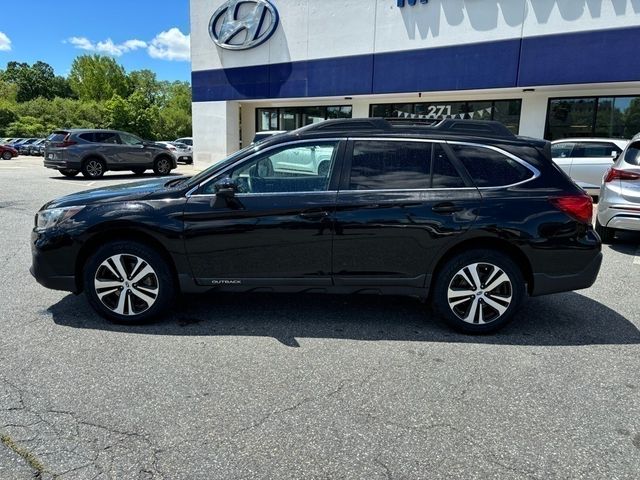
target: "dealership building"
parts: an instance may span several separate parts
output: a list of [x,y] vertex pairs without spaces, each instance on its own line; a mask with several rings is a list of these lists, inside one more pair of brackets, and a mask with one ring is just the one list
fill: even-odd
[[194,139],[196,164],[206,166],[251,143],[257,132],[294,129],[330,118],[378,117],[435,120],[447,118],[497,119],[517,134],[554,139],[573,137],[629,137],[640,131],[640,62],[637,51],[640,40],[640,1],[630,0],[191,0],[191,24]]

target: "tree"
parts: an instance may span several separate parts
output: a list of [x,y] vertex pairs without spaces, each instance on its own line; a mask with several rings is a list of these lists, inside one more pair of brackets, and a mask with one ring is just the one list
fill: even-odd
[[71,88],[79,99],[87,101],[104,101],[109,100],[115,95],[125,98],[131,93],[131,89],[130,82],[123,67],[113,59],[109,57],[97,55],[84,55],[76,58],[72,65],[69,81]]
[[39,61],[32,65],[25,63],[13,62],[9,62],[6,69],[2,74],[1,81],[14,85],[16,89],[16,100],[19,102],[25,102],[40,97],[52,99],[58,96],[65,96],[71,93],[65,79],[61,77],[56,77],[53,69],[49,64]]

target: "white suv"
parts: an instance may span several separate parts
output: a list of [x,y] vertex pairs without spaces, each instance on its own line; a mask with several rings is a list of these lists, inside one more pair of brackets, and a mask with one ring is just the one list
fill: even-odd
[[592,195],[598,195],[604,174],[613,164],[628,144],[628,140],[596,138],[576,138],[559,140],[552,143],[552,159],[563,170],[581,187]]

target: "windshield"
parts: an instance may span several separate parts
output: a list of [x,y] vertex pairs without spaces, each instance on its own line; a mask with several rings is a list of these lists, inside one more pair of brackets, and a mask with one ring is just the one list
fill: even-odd
[[251,145],[235,153],[223,160],[211,166],[193,177],[190,178],[188,182],[189,186],[194,186],[200,183],[209,177],[213,172],[225,167],[229,165],[251,152],[256,151],[256,145]]

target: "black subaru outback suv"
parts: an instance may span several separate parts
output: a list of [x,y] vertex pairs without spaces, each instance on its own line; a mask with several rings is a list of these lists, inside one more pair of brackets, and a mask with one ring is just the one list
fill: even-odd
[[88,191],[53,200],[38,212],[32,238],[34,277],[48,288],[84,293],[97,312],[112,321],[141,323],[165,313],[177,292],[236,291],[367,293],[428,297],[440,315],[456,328],[471,333],[491,332],[511,321],[526,297],[585,288],[594,284],[602,261],[601,242],[591,225],[593,201],[552,162],[549,142],[513,136],[501,123],[447,120],[433,126],[396,125],[380,118],[329,121],[270,138],[246,148],[194,177],[151,181]]

